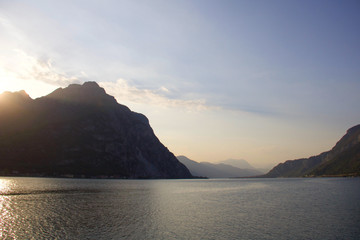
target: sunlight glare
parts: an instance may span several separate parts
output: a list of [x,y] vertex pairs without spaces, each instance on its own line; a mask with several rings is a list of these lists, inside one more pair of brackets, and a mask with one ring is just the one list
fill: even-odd
[[4,179],[0,179],[0,194],[8,193],[11,189],[11,180]]
[[30,79],[26,79],[26,80],[18,78],[16,74],[9,71],[8,71],[0,66],[0,94],[6,91],[14,92],[18,91],[23,90],[33,98],[37,98],[46,95],[55,90],[58,86],[53,85],[43,82]]

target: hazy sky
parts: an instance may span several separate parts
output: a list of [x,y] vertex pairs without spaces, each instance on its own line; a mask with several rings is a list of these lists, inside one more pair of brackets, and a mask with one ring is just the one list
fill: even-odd
[[110,94],[115,96],[118,102],[146,115],[157,136],[175,155],[185,155],[193,160],[214,162],[231,158],[244,159],[256,166],[274,165],[285,160],[311,156],[330,149],[349,127],[360,123],[360,1],[305,0],[301,1],[252,0],[248,1],[175,0],[83,1],[32,1],[0,0],[0,92],[25,89],[33,98],[45,95],[57,88],[86,81],[96,81]]

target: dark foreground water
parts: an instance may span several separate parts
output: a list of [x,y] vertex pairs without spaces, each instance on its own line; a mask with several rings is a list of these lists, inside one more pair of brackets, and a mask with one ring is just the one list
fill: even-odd
[[345,179],[341,178],[325,179],[258,179],[214,180],[94,180],[72,179],[20,178],[0,178],[0,239],[278,239],[360,239],[360,179]]

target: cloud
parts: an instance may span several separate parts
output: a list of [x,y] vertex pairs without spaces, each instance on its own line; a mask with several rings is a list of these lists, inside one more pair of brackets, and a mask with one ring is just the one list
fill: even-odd
[[67,74],[60,71],[53,66],[51,59],[42,60],[38,58],[29,55],[23,51],[15,48],[12,55],[3,57],[0,60],[0,67],[6,72],[10,75],[12,75],[19,79],[26,80],[30,80],[41,81],[52,85],[61,86],[66,86],[72,83],[77,83],[82,82],[81,76],[70,76]]
[[[78,75],[67,74],[57,69],[54,65],[52,59],[43,59],[32,56],[28,54],[24,51],[19,49],[14,49],[9,55],[0,57],[0,69],[2,73],[1,76],[8,79],[17,79],[17,82],[21,81],[25,82],[41,82],[59,87],[65,87],[73,83],[80,83],[91,79],[81,70]],[[190,111],[200,111],[209,109],[214,107],[207,105],[205,99],[180,99],[173,94],[169,89],[163,86],[155,90],[140,88],[132,85],[123,79],[119,79],[115,82],[99,82],[100,85],[105,88],[109,94],[115,96],[118,100],[122,102],[151,105],[153,106],[169,108],[181,108]]]
[[119,79],[115,82],[100,82],[99,84],[106,89],[109,94],[115,96],[119,101],[124,102],[130,102],[140,104],[152,105],[161,107],[170,108],[180,108],[184,109],[188,111],[200,111],[212,109],[217,107],[207,105],[204,99],[187,100],[181,99],[171,98],[171,91],[165,87],[161,87],[157,90],[141,89],[135,86],[130,85],[125,79]]
[[[162,86],[157,89],[150,89],[136,86],[127,80],[121,78],[114,82],[99,82],[100,85],[105,88],[108,93],[116,97],[120,102],[128,104],[140,104],[166,108],[175,108],[190,111],[220,110],[233,111],[258,115],[263,115],[270,116],[279,114],[265,109],[252,107],[248,107],[241,105],[228,104],[224,102],[221,104],[208,102],[204,99],[185,98],[184,96],[188,96],[188,93],[180,94],[164,86]],[[48,58],[41,59],[30,55],[24,51],[19,49],[14,49],[10,55],[0,57],[0,75],[8,79],[17,79],[21,81],[34,82],[34,81],[41,82],[58,87],[65,87],[73,83],[80,83],[91,80],[85,72],[81,71],[76,75],[64,73],[55,67],[52,59]]]

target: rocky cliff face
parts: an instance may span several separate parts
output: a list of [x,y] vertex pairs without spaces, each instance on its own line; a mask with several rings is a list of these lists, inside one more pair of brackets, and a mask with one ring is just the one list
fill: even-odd
[[118,104],[114,98],[106,94],[104,89],[100,88],[95,82],[88,82],[81,85],[73,84],[66,88],[61,88],[44,97],[33,100],[23,91],[15,93],[5,93],[0,96],[0,174],[8,174],[58,176],[69,175],[91,177],[144,178],[188,178],[192,177],[188,169],[158,140],[150,126],[147,118],[143,115],[130,111],[126,106]]
[[319,155],[308,158],[287,161],[278,165],[265,175],[265,177],[291,177],[314,176],[360,176],[360,124],[349,129],[347,132],[330,151],[322,153]]

